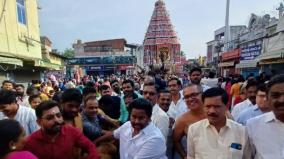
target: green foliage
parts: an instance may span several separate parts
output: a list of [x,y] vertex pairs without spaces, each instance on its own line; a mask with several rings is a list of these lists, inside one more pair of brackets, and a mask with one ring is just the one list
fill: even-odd
[[68,48],[64,50],[63,55],[64,56],[68,58],[73,58],[75,56],[75,52],[72,48]]

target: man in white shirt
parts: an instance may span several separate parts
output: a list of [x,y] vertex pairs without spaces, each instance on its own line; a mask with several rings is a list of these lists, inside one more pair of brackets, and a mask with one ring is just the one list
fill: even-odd
[[158,94],[158,90],[156,86],[153,82],[149,82],[151,83],[145,83],[143,89],[143,94],[144,98],[148,100],[153,106],[153,110],[151,118],[151,120],[156,127],[158,127],[164,136],[166,141],[168,135],[169,129],[169,116],[161,109],[157,103]]
[[171,118],[175,119],[175,120],[184,113],[188,111],[188,109],[183,99],[183,97],[181,93],[180,94],[181,86],[182,86],[181,83],[179,79],[175,77],[172,77],[172,78],[168,80],[168,88],[171,94],[172,101],[169,108],[168,112],[167,112]]
[[248,108],[249,108],[255,105],[256,103],[257,84],[257,82],[253,80],[249,81],[248,80],[246,87],[246,92],[245,90],[247,98],[245,101],[244,101],[234,106],[233,110],[232,111],[232,115],[235,121],[236,120],[237,120],[239,116],[240,113]]
[[201,83],[202,75],[202,71],[201,69],[196,67],[196,68],[191,69],[189,75],[191,83],[199,85],[201,85],[203,89],[203,93],[204,92],[208,89],[210,88],[210,87],[206,85]]
[[228,101],[228,96],[225,90],[218,88],[211,88],[204,92],[202,98],[204,105],[205,111],[207,118],[193,124],[189,127],[187,137],[187,159],[240,159],[245,158],[244,149],[247,148],[247,135],[245,129],[242,125],[235,122],[231,120],[226,118],[226,105]]
[[[162,110],[167,113],[169,109],[170,104],[172,100],[171,99],[171,95],[169,91],[167,90],[160,90],[159,93],[158,97],[158,101],[157,103]],[[169,117],[169,130],[166,142],[167,150],[167,155],[168,159],[172,159],[173,157],[173,145],[172,132],[173,125],[175,121],[173,118]],[[167,115],[169,116],[168,113]]]
[[28,97],[25,93],[25,89],[24,85],[20,84],[17,84],[15,87],[16,92],[17,96],[17,103],[20,105],[28,107],[31,107],[28,100],[29,96]]
[[120,159],[168,159],[165,155],[166,151],[166,147],[165,140],[163,136],[157,127],[151,122],[152,108],[152,104],[145,99],[141,98],[135,100],[129,105],[130,115],[130,121],[127,122],[113,132],[98,139],[94,141],[97,144],[108,139],[119,139],[120,147]]
[[39,127],[36,121],[37,119],[34,110],[28,107],[19,105],[17,104],[15,92],[7,90],[1,90],[0,93],[0,120],[7,118],[14,119],[18,121],[23,127],[26,133],[26,135],[29,135],[39,129]]
[[251,147],[252,159],[284,159],[284,74],[276,76],[272,78],[268,84],[267,90],[267,94],[268,104],[273,111],[262,115],[248,120],[247,125],[247,130],[249,137]]
[[202,78],[201,83],[202,83],[212,88],[213,87],[218,87],[218,78],[215,78],[215,73],[210,71],[209,73],[209,77],[208,75],[209,78]]

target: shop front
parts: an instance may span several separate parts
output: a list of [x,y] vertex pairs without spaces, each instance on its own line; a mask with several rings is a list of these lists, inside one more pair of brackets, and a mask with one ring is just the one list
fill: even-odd
[[248,61],[240,61],[240,63],[236,65],[236,68],[241,70],[240,71],[240,72],[243,77],[246,77],[253,74],[255,76],[257,76],[259,73],[259,68],[257,66],[257,61],[255,60],[252,60]]
[[122,74],[127,74],[128,67],[131,66],[133,67],[134,63],[136,63],[137,60],[132,56],[115,56],[111,57],[92,57],[76,58],[70,59],[67,61],[68,67],[71,67],[77,65],[86,70],[86,74],[95,76],[99,75],[99,76],[115,74],[119,75]]
[[263,54],[260,55],[258,59],[259,59],[259,64],[261,67],[261,71],[266,73],[267,74],[273,75],[277,74],[284,73],[284,16],[283,14],[279,14],[279,20],[276,27],[274,28],[275,32],[273,32],[267,36],[264,40],[264,45]]
[[262,72],[266,72],[268,74],[276,74],[283,73],[284,71],[284,32],[281,32],[276,35],[272,37],[270,37],[265,40],[266,42],[266,48],[264,49],[264,53],[260,55],[258,59],[259,61],[259,65],[261,66],[261,70]]
[[129,70],[131,66],[132,65],[120,65],[119,64],[117,73],[120,75],[127,75],[128,71],[126,70]]
[[92,75],[93,77],[97,76],[105,74],[104,73],[104,67],[102,66],[85,66],[87,76],[88,75]]
[[240,53],[240,49],[235,49],[227,52],[225,52],[221,55],[222,61],[222,62],[218,64],[218,67],[221,68],[221,75],[224,77],[226,77],[230,75],[238,74],[240,73],[240,69],[236,68],[235,65],[239,63]]
[[277,59],[275,58],[263,60],[263,58],[259,63],[261,66],[261,71],[271,75],[279,74],[283,74],[284,72],[284,51]]
[[259,74],[258,59],[256,58],[261,55],[262,45],[262,40],[256,40],[258,41],[254,41],[244,44],[241,45],[240,62],[240,63],[236,65],[236,68],[240,69],[241,73],[244,77],[246,77],[253,74],[254,76],[258,76]]
[[221,75],[224,77],[228,77],[230,75],[235,74],[235,67],[234,69],[235,64],[234,61],[230,61],[232,62],[222,62],[218,64],[218,67],[221,68]]

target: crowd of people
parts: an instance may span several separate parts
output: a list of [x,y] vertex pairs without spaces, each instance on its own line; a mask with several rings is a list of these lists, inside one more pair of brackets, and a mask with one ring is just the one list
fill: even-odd
[[74,79],[68,80],[56,79],[53,75],[46,82],[34,81],[26,87],[21,84],[16,84],[8,80],[3,81],[0,93],[0,159],[107,159],[206,159],[284,159],[284,74],[268,77],[263,74],[257,77],[249,76],[245,79],[240,75],[236,75],[223,78],[215,78],[215,74],[211,72],[207,75],[199,68],[192,68],[188,74],[188,78],[180,78],[174,75],[166,77],[150,72],[146,75],[136,75],[125,77],[113,75],[102,78],[87,76],[79,81]]

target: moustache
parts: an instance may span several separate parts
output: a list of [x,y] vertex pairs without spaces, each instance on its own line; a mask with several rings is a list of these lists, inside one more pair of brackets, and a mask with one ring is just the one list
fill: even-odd
[[142,128],[142,125],[140,124],[133,124],[133,128],[136,127]]
[[60,126],[61,126],[65,123],[61,122],[63,123],[55,123],[52,127],[54,128]]
[[210,113],[209,115],[208,113],[208,116],[213,117],[218,117],[218,115],[214,113]]
[[276,109],[280,108],[284,108],[284,102],[275,102],[274,108],[275,107]]

